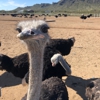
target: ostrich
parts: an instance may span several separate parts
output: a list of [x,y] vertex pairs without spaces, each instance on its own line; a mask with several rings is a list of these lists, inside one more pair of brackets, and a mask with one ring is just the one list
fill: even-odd
[[13,75],[22,79],[28,71],[29,69],[29,58],[28,53],[23,53],[23,54],[16,56],[12,58],[6,55],[2,54],[0,54],[0,70],[6,70],[8,72],[13,74]]
[[1,40],[0,42],[0,47],[1,45]]
[[[61,53],[61,55],[68,55],[70,52],[73,45],[74,45],[75,39],[73,36],[72,38],[66,39],[50,39],[49,43],[47,43],[45,48],[44,55],[44,63],[43,74],[44,72],[43,76],[43,80],[44,80],[53,76],[55,76],[61,78],[63,77],[61,76],[65,76],[67,75],[65,70],[63,69],[61,64],[59,63],[54,67],[53,68],[50,60],[53,55],[57,53]],[[23,53],[23,54],[16,56],[12,58],[6,55],[2,54],[0,54],[0,70],[5,70],[12,73],[15,76],[20,78],[24,78],[25,74],[28,72],[29,66],[29,58],[28,53]]]
[[[60,46],[56,47],[55,45],[55,48],[53,44],[54,44],[52,41],[52,46],[49,45],[45,47],[45,49],[44,56],[45,54],[44,58],[45,64],[44,62],[43,71],[43,76],[42,80],[48,79],[49,78],[53,76],[58,76],[56,77],[62,78],[62,76],[67,76],[66,72],[62,67],[60,63],[59,63],[54,67],[52,67],[52,64],[50,60],[53,55],[59,53],[61,53],[63,55],[71,53],[69,52],[71,50],[68,50],[68,53],[67,51],[67,47],[63,45],[63,44],[62,42],[62,46],[60,49],[59,47]],[[72,40],[70,41],[72,44],[69,45],[72,45],[74,43],[74,38],[69,40]],[[66,48],[65,51],[62,49],[61,48],[65,48],[64,47]],[[58,43],[57,41],[58,45],[59,45],[60,45],[59,41]],[[73,43],[72,42],[73,40]]]
[[98,79],[97,79],[93,81],[92,81],[87,85],[86,89],[86,93],[85,94],[88,99],[89,100],[100,100],[100,78]]
[[[66,73],[66,75],[69,75],[67,76],[71,75],[71,70],[69,66],[65,60],[63,58],[61,54],[57,53],[58,54],[54,54],[51,58],[52,67],[56,67],[54,66],[58,67],[56,66],[59,62],[61,64],[64,69]],[[27,72],[25,76],[22,80],[22,85],[24,86],[28,83],[29,77],[29,71],[28,74]],[[52,77],[52,76],[51,75],[51,77]]]
[[[68,95],[67,89],[63,81],[60,81],[62,80],[57,77],[51,77],[51,78],[44,80],[42,83],[41,89],[40,96],[39,100],[69,100]],[[25,94],[25,96],[20,100],[26,100],[27,96],[27,94]]]
[[84,20],[87,19],[87,16],[86,16],[82,14],[80,17],[80,18]]
[[58,15],[55,15],[55,18],[58,18]]
[[87,15],[87,17],[89,18],[93,15],[91,14]]
[[[41,20],[36,21],[32,20],[34,21],[27,21],[21,22],[18,24],[18,28],[20,28],[21,32],[16,36],[25,43],[28,51],[30,60],[29,75],[29,86],[27,96],[27,100],[39,100],[39,98],[41,98],[40,94],[42,82],[42,78],[43,62],[43,57],[44,49],[46,44],[49,40],[50,38],[48,34],[48,28],[49,28],[46,22],[45,22]],[[43,90],[44,94],[46,94],[45,90],[44,92]],[[46,97],[43,97],[44,100],[45,100],[44,98]],[[43,84],[46,85],[46,84],[47,83]],[[50,98],[46,99],[49,100],[49,99]],[[66,100],[68,100],[67,97]],[[48,86],[48,81],[47,84]],[[59,94],[58,95],[59,97]]]

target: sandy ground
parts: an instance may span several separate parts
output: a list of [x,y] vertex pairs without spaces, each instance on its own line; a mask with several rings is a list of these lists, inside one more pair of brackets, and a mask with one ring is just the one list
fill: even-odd
[[[69,100],[87,100],[85,96],[85,88],[88,82],[89,82],[94,79],[99,78],[100,74],[100,29],[100,18],[93,17],[85,20],[84,22],[78,17],[61,17],[57,18],[53,17],[47,17],[47,20],[55,20],[55,22],[48,22],[51,28],[50,27],[49,33],[52,38],[60,38],[67,39],[65,38],[75,37],[76,41],[74,46],[71,51],[71,52],[68,56],[64,56],[64,57],[68,62],[71,66],[72,72],[72,76],[68,77],[63,77],[63,81],[64,81],[68,90],[69,96]],[[0,40],[2,43],[1,47],[0,48],[0,53],[6,54],[10,56],[11,57],[13,57],[22,53],[27,52],[23,45],[22,44],[17,37],[16,38],[17,33],[15,30],[17,23],[21,20],[27,20],[29,19],[21,18],[15,18],[8,16],[0,16]],[[24,88],[21,84],[21,79],[15,77],[10,73],[4,71],[0,71],[0,87],[2,87],[2,94],[0,98],[0,100],[21,100],[21,99],[27,91],[27,86],[25,87]]]

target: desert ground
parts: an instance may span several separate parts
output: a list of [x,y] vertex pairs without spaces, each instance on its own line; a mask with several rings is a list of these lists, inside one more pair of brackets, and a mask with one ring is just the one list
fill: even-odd
[[[100,18],[96,17],[92,17],[85,20],[84,21],[78,17],[73,17],[67,16],[69,17],[61,17],[57,18],[53,17],[47,17],[46,20],[49,21],[55,20],[55,22],[48,22],[48,23],[51,28],[49,29],[49,33],[52,39],[53,38],[60,38],[65,39],[73,37],[75,37],[76,40],[74,45],[69,55],[65,56],[64,57],[69,64],[71,65],[72,75],[68,77],[63,77],[63,81],[64,81],[68,90],[69,98],[69,100],[87,100],[85,96],[85,90],[86,86],[90,81],[100,77]],[[0,40],[1,42],[0,53],[5,54],[11,57],[13,57],[28,51],[24,47],[21,42],[16,36],[17,36],[16,26],[20,20],[27,20],[30,18],[23,18],[7,16],[0,16]],[[21,79],[18,78],[13,76],[12,74],[7,72],[3,70],[4,71],[0,71],[0,87],[2,87],[1,91],[1,95],[0,100],[21,100],[21,99],[25,94],[27,91],[28,86],[23,87],[21,83]],[[41,16],[39,19],[43,19]],[[34,19],[34,17],[30,19]]]

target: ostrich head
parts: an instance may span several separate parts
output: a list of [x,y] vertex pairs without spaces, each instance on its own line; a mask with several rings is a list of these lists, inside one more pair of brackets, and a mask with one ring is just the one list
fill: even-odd
[[53,66],[57,65],[59,62],[59,61],[61,54],[58,53],[58,54],[53,55],[53,57],[51,57],[51,61],[52,65]]
[[61,54],[57,53],[58,54],[54,54],[51,58],[52,67],[53,66],[57,65],[58,61],[60,63],[65,70],[67,75],[70,75],[71,73],[70,65],[64,60]]
[[24,41],[24,44],[25,42],[28,46],[30,44],[31,46],[30,42],[31,44],[31,40],[33,44],[33,38],[35,40],[37,41],[34,41],[34,42],[38,41],[37,42],[41,41],[40,45],[41,44],[42,45],[46,40],[48,43],[48,37],[49,39],[48,33],[47,35],[49,27],[45,21],[39,20],[38,21],[34,20],[32,21],[23,21],[18,24],[17,29],[16,29],[19,33],[17,36],[18,38]]

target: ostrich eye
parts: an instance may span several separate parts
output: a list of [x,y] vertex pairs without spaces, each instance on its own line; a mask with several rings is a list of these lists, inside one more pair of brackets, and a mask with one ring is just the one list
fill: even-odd
[[41,27],[41,31],[44,33],[47,33],[49,28],[48,26],[44,25]]
[[16,29],[20,34],[21,30],[20,28],[16,28]]
[[32,32],[31,30],[31,34],[34,34],[33,30]]

